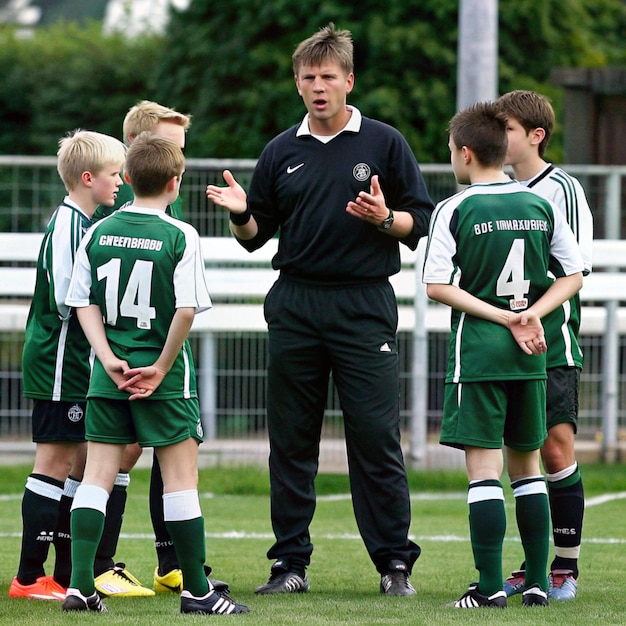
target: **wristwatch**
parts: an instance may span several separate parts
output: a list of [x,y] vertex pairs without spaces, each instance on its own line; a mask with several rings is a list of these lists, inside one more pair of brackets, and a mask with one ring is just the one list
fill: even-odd
[[389,213],[387,217],[382,222],[378,229],[384,231],[390,229],[394,222],[394,218],[393,211],[389,208]]

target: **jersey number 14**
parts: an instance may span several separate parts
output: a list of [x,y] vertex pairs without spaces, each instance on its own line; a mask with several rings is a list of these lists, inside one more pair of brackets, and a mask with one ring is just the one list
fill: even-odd
[[121,259],[113,258],[105,264],[97,268],[97,280],[106,280],[105,286],[106,320],[108,324],[115,326],[119,316],[136,319],[137,328],[144,329],[151,329],[151,320],[156,318],[155,308],[150,305],[152,280],[153,261],[137,260],[134,264],[121,300],[119,298]]

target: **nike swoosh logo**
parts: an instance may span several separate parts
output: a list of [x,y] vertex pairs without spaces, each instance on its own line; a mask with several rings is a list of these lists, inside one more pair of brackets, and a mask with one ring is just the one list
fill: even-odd
[[300,163],[299,165],[293,166],[288,166],[286,172],[287,170],[287,174],[290,174],[294,172],[300,168],[304,166],[304,163]]

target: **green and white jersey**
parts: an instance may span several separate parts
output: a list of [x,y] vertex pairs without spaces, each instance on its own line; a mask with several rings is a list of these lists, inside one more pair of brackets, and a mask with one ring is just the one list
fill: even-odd
[[24,397],[52,401],[84,402],[87,394],[90,369],[89,360],[91,350],[73,310],[65,304],[75,255],[83,236],[91,224],[91,219],[67,196],[49,220],[40,249],[37,264],[35,289],[26,325],[22,362]]
[[[550,164],[529,181],[520,181],[534,192],[551,201],[565,218],[576,238],[583,258],[585,275],[590,273],[592,268],[593,218],[584,190],[578,180],[570,176],[562,169]],[[547,359],[547,367],[575,366],[583,368],[583,354],[578,341],[581,315],[581,306],[578,294],[541,320],[543,321],[548,346]]]
[[[107,339],[114,353],[133,367],[152,365],[162,352],[176,308],[194,307],[197,313],[209,309],[212,305],[205,279],[203,258],[198,233],[191,225],[170,217],[161,211],[133,206],[121,209],[96,223],[87,233],[78,251],[66,304],[81,307],[96,303],[102,311]],[[172,368],[150,400],[198,397],[192,356],[186,341]],[[129,393],[119,391],[96,358],[87,397],[126,399]]]
[[[125,182],[118,190],[114,206],[110,207],[99,205],[94,213],[93,220],[95,222],[110,215],[122,207],[132,204],[134,200],[134,195],[131,184]],[[182,200],[180,194],[173,203],[167,207],[166,214],[170,215],[178,219],[183,219]]]
[[[455,284],[480,299],[501,309],[519,312],[528,308],[541,297],[553,282],[549,272],[551,261],[557,264],[560,275],[570,275],[583,270],[582,258],[571,229],[556,208],[549,202],[515,181],[493,184],[475,184],[437,205],[431,221],[423,277],[424,283]],[[520,349],[509,330],[500,325],[453,309],[449,358],[446,382],[457,382],[545,378],[546,356],[528,356]]]

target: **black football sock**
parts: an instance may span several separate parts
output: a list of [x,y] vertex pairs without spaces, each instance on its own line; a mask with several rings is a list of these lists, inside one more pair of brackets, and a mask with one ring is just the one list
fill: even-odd
[[55,557],[54,580],[65,588],[69,587],[71,572],[71,544],[70,513],[75,493],[81,482],[70,477],[66,478],[63,494],[60,501],[57,526],[53,543],[55,548]]
[[163,483],[160,468],[156,454],[154,454],[151,475],[149,494],[149,502],[150,514],[155,537],[155,548],[157,553],[159,574],[163,576],[175,569],[180,568],[178,559],[174,545],[164,520],[163,499]]
[[551,564],[550,570],[564,569],[573,571],[574,578],[578,578],[578,559],[580,551],[584,512],[584,492],[582,479],[577,463],[561,472],[547,476],[555,551],[555,557]]
[[130,481],[130,476],[126,473],[118,473],[116,480],[108,501],[103,532],[97,551],[94,566],[94,575],[97,576],[116,565],[114,559],[121,530],[127,496],[127,487]]
[[47,476],[31,473],[27,479],[22,502],[22,520],[23,526],[20,561],[18,568],[17,577],[19,583],[25,585],[35,584],[37,578],[45,575],[44,564],[47,559],[50,545],[53,541],[58,518],[60,501],[63,491],[63,482]]

